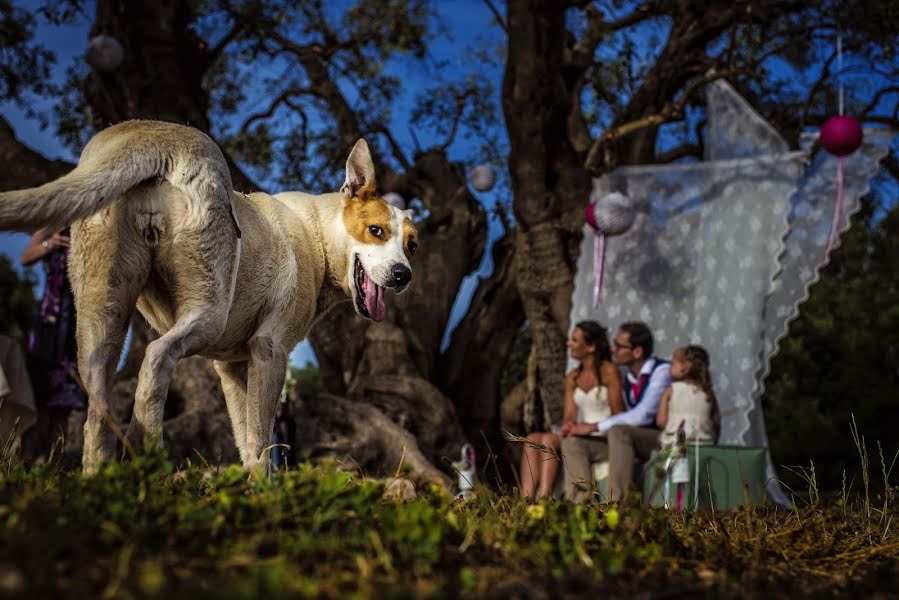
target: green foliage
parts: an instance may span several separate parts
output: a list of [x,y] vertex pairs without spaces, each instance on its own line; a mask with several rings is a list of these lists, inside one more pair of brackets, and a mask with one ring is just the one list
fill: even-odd
[[254,127],[242,130],[227,140],[225,148],[234,158],[254,167],[261,169],[267,168],[273,160],[272,143],[273,145],[272,135],[266,123],[260,123]]
[[64,145],[75,151],[80,151],[88,141],[96,132],[87,99],[82,89],[88,79],[89,67],[85,61],[78,62],[66,69],[66,80],[59,91],[56,104],[53,110],[56,126],[56,133]]
[[65,83],[51,80],[52,69],[57,61],[55,54],[47,49],[35,36],[38,25],[43,23],[59,26],[76,22],[77,18],[86,14],[81,0],[62,0],[40,4],[36,2],[24,3],[0,0],[0,101],[12,101],[19,105],[27,117],[36,120],[44,129],[51,124],[51,115],[46,112],[34,110],[34,97],[57,98],[52,113],[57,132],[65,144],[79,150],[91,135],[90,120],[81,87],[84,82],[87,66],[83,60],[68,68]]
[[34,41],[34,30],[37,22],[34,16],[21,8],[14,6],[10,0],[0,0],[0,101],[14,100],[27,108],[24,95],[29,92],[40,94],[50,92],[50,87],[46,84],[49,80],[50,68],[55,59],[53,54]]
[[293,381],[293,385],[297,387],[299,393],[305,396],[312,395],[325,391],[319,368],[308,361],[304,367],[289,366],[289,378]]
[[206,75],[206,87],[209,91],[213,112],[222,116],[234,115],[246,99],[244,87],[249,81],[249,77],[233,68],[233,61],[226,55],[219,58],[210,68]]
[[[810,456],[816,461],[818,486],[825,490],[839,490],[844,472],[854,473],[858,465],[853,441],[846,435],[853,414],[859,430],[868,440],[882,442],[888,459],[899,449],[899,436],[896,429],[896,391],[899,387],[899,284],[899,208],[894,208],[880,220],[873,199],[869,197],[853,220],[853,228],[841,239],[841,246],[832,256],[832,262],[822,273],[821,280],[811,288],[809,300],[800,306],[800,316],[790,325],[790,335],[781,342],[781,352],[774,358],[763,401],[770,445],[775,464],[791,466],[805,464]],[[802,481],[785,471],[782,475],[790,485],[799,485]]]
[[364,64],[357,64],[353,71],[374,74],[371,69],[387,60],[394,51],[415,56],[422,59],[425,55],[430,36],[428,21],[434,16],[434,12],[426,0],[368,0],[351,7],[342,18],[342,29],[350,39],[365,41],[364,56]]
[[11,337],[21,343],[25,344],[34,315],[36,304],[33,288],[35,283],[32,273],[28,270],[24,278],[20,277],[8,256],[0,255],[0,301],[0,332]]
[[435,486],[407,504],[382,499],[385,485],[339,470],[335,464],[301,464],[295,469],[251,478],[237,465],[214,471],[191,468],[177,471],[163,455],[144,455],[127,462],[109,464],[90,480],[49,466],[28,470],[20,464],[5,464],[0,472],[0,562],[6,591],[18,595],[93,597],[225,598],[266,597],[501,597],[517,589],[536,597],[597,590],[627,592],[677,589],[697,593],[731,595],[751,586],[759,591],[869,591],[883,584],[876,577],[890,567],[899,539],[896,530],[868,517],[852,503],[791,511],[745,509],[724,514],[676,513],[636,507],[577,506],[554,502],[533,505],[480,488],[473,500],[455,501]]

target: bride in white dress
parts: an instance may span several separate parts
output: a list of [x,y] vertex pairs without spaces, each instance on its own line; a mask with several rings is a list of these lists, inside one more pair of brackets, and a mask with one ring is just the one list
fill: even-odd
[[575,326],[567,343],[571,358],[580,361],[580,365],[565,376],[565,401],[562,427],[554,427],[551,432],[533,432],[526,437],[534,444],[524,444],[520,469],[521,493],[524,498],[551,496],[560,463],[560,434],[564,435],[577,423],[594,423],[624,410],[620,374],[612,362],[607,330],[595,321],[583,321]]

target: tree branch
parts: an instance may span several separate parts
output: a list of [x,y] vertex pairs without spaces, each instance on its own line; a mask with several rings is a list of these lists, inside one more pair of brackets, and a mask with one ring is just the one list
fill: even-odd
[[[685,86],[718,65],[717,61],[708,54],[709,45],[736,24],[763,20],[767,22],[797,8],[792,2],[772,3],[761,10],[748,10],[750,4],[744,0],[738,0],[731,4],[717,3],[708,6],[701,3],[677,3],[678,9],[669,12],[673,21],[666,44],[652,68],[648,71],[611,128],[623,127],[623,131],[636,134],[615,149],[620,162],[631,164],[651,161],[655,155],[655,136],[659,125],[677,116],[675,97],[682,96]],[[586,166],[595,174],[609,167],[602,159],[611,157],[610,141],[600,137],[591,148]]]
[[0,164],[9,165],[15,165],[15,168],[0,170],[0,190],[6,191],[37,186],[52,180],[69,172],[75,165],[59,160],[51,160],[36,152],[17,139],[11,125],[0,115]]
[[[868,113],[874,110],[884,96],[890,94],[899,94],[899,86],[888,86],[877,91],[866,106],[861,110],[858,116],[865,120],[875,120],[884,118],[888,119],[888,117],[877,117],[869,118]],[[879,122],[889,122],[880,120]]]
[[658,154],[655,162],[659,164],[667,164],[686,157],[691,157],[702,158],[702,149],[699,144],[691,143],[686,143]]
[[234,18],[234,22],[231,28],[225,36],[213,47],[208,50],[207,59],[207,69],[219,58],[227,46],[237,38],[245,29],[243,19]]
[[801,113],[800,124],[804,125],[807,120],[813,99],[823,87],[825,82],[831,77],[830,70],[832,64],[836,57],[836,51],[834,51],[825,61],[822,67],[821,75],[815,82],[810,89]]
[[895,128],[899,127],[899,119],[895,114],[891,116],[885,115],[866,115],[863,120],[867,122],[877,123],[889,126]]
[[381,134],[386,138],[391,148],[393,156],[400,164],[405,171],[412,171],[413,166],[406,157],[402,149],[392,134],[386,126],[379,123],[371,130]]
[[888,153],[882,160],[881,164],[890,174],[894,180],[899,181],[899,161],[896,156],[892,153]]
[[509,220],[505,206],[501,202],[497,202],[494,206],[494,214],[496,214],[500,220],[505,236],[509,237],[513,235],[513,228]]
[[584,167],[592,171],[597,171],[604,160],[605,151],[612,143],[645,128],[658,126],[667,123],[683,119],[686,106],[688,102],[702,87],[715,80],[728,77],[738,72],[738,70],[717,71],[695,79],[685,87],[683,93],[676,101],[668,102],[657,112],[619,125],[613,129],[604,133],[596,139],[588,154]]
[[484,0],[484,2],[492,13],[497,22],[507,36],[509,34],[507,25],[500,12],[495,6],[491,0]]
[[356,114],[338,87],[329,75],[325,58],[333,53],[331,48],[325,48],[318,44],[303,46],[285,37],[275,30],[271,30],[270,37],[298,59],[311,83],[309,93],[314,95],[325,101],[337,121],[339,136],[346,147],[352,147],[353,143],[362,135],[362,128]]
[[252,114],[245,121],[239,130],[241,134],[246,133],[249,128],[254,122],[271,117],[280,104],[286,104],[295,110],[295,106],[288,101],[296,96],[313,93],[309,88],[298,88],[294,87],[286,90],[273,99],[266,110]]
[[593,141],[588,127],[584,117],[581,98],[585,82],[583,78],[573,87],[571,94],[571,108],[568,115],[567,130],[568,138],[576,152],[583,153],[589,149]]
[[456,96],[456,111],[454,115],[450,131],[444,143],[438,146],[441,150],[445,151],[454,140],[458,127],[467,104],[467,100],[473,93],[470,88],[463,93]]
[[585,70],[594,63],[594,57],[597,47],[607,35],[636,24],[659,14],[656,10],[658,6],[656,2],[645,2],[634,9],[631,13],[613,21],[606,21],[602,12],[592,4],[586,7],[587,19],[587,27],[581,39],[573,49],[572,64],[580,69]]
[[606,30],[609,32],[614,32],[634,25],[644,20],[649,16],[654,16],[656,8],[660,5],[655,2],[645,2],[639,6],[631,13],[613,21],[606,23]]

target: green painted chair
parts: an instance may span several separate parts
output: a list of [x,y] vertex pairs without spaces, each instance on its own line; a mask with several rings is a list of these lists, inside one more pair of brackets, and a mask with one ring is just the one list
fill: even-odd
[[670,482],[666,486],[665,477],[666,457],[659,451],[654,451],[647,463],[643,484],[644,497],[651,506],[664,506],[667,494],[669,507],[675,506],[677,486],[684,485],[683,508],[698,509],[713,507],[717,510],[724,510],[743,505],[763,505],[766,499],[766,480],[767,452],[765,447],[693,445],[687,445],[687,454],[689,469],[689,482],[681,484]]

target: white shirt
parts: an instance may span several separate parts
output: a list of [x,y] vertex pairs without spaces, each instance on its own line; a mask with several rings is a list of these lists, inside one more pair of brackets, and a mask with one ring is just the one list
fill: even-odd
[[667,425],[661,437],[663,446],[671,446],[676,442],[679,426],[683,422],[687,443],[711,444],[715,442],[715,430],[712,414],[713,406],[703,390],[694,385],[678,381],[671,384],[672,393],[669,400]]
[[[591,435],[605,435],[612,426],[619,425],[647,426],[655,424],[655,418],[662,393],[671,383],[669,364],[661,364],[653,371],[658,359],[653,356],[646,360],[636,378],[629,370],[625,375],[632,386],[639,381],[639,375],[652,373],[647,383],[641,399],[637,405],[630,409],[612,416],[600,422],[596,432]],[[622,387],[622,394],[626,393]]]

